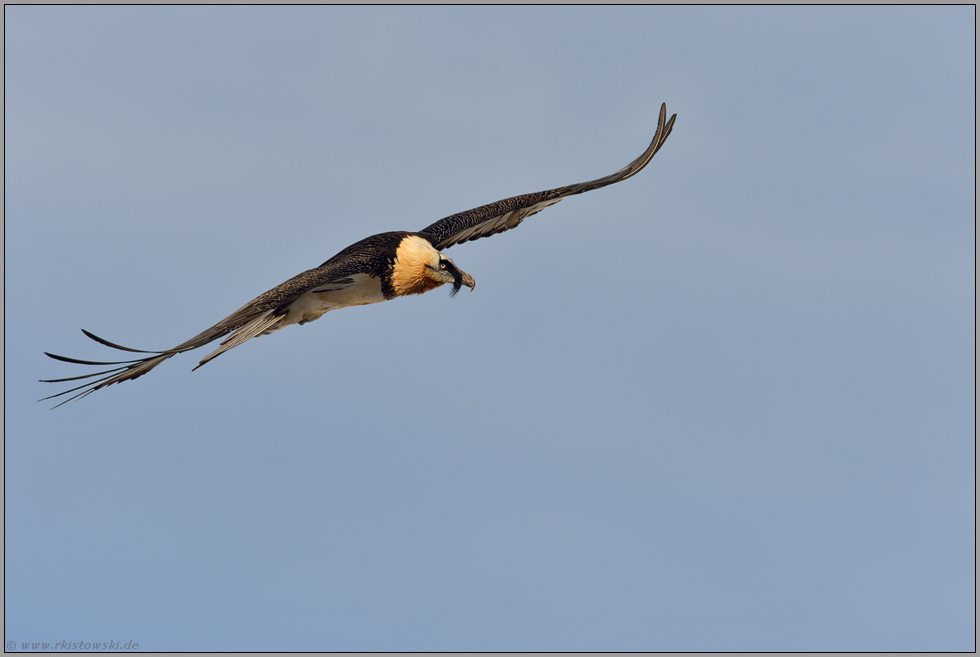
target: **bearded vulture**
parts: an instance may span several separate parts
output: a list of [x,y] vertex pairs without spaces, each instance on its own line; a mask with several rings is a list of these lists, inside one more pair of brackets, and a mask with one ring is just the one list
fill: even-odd
[[110,385],[138,378],[177,354],[196,349],[221,338],[220,346],[202,359],[194,369],[254,337],[272,333],[293,324],[305,324],[320,318],[326,312],[346,307],[376,303],[408,295],[421,294],[446,284],[451,285],[453,297],[464,286],[475,288],[474,277],[460,269],[442,251],[454,245],[496,234],[516,227],[526,218],[567,197],[611,185],[631,177],[643,169],[658,151],[671,132],[676,116],[666,119],[666,107],[664,103],[660,110],[657,130],[650,145],[638,158],[616,173],[591,181],[509,198],[446,217],[417,232],[396,231],[373,235],[347,247],[318,267],[305,271],[260,295],[205,331],[171,349],[163,351],[145,351],[120,346],[82,329],[86,337],[120,351],[151,355],[127,361],[104,362],[75,359],[44,352],[47,356],[60,361],[84,365],[117,367],[87,375],[43,381],[53,383],[91,379],[95,380],[45,398],[49,399],[80,391],[57,406]]

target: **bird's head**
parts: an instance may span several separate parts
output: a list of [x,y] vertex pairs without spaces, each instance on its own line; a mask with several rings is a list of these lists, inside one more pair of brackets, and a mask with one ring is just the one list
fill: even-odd
[[468,286],[471,290],[475,288],[475,279],[469,274],[464,272],[457,267],[452,259],[440,253],[438,260],[431,268],[432,272],[431,276],[441,284],[452,284],[451,296],[455,296],[459,291],[463,285]]
[[445,284],[452,285],[452,295],[455,296],[464,284],[472,289],[476,286],[473,277],[459,269],[451,259],[434,248],[427,240],[415,235],[409,235],[402,240],[397,249],[396,256],[391,275],[391,284],[396,295],[420,294]]

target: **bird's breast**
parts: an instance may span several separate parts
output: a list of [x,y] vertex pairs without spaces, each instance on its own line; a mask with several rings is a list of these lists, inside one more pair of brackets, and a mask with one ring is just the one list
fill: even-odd
[[344,279],[322,285],[305,293],[286,308],[288,312],[281,326],[297,323],[304,324],[318,319],[326,312],[346,307],[364,305],[385,301],[382,291],[381,279],[367,274],[356,274]]

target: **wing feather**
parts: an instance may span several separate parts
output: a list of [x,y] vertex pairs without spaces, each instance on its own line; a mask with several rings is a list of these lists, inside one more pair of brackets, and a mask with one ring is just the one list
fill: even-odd
[[441,250],[464,242],[486,237],[514,228],[526,218],[567,197],[611,185],[631,177],[644,168],[661,147],[672,130],[677,114],[666,119],[666,104],[661,105],[657,130],[648,148],[630,164],[613,174],[591,181],[530,194],[519,195],[446,217],[421,230],[418,234],[429,240],[436,248]]
[[194,369],[195,370],[223,353],[272,328],[281,321],[284,314],[282,310],[272,309],[263,313],[233,333],[221,343],[219,348],[202,359]]
[[226,338],[219,348],[200,361],[196,369],[219,355],[272,328],[283,319],[286,307],[308,290],[337,281],[341,281],[358,271],[363,264],[345,250],[319,267],[304,272],[265,292],[201,333],[169,350],[151,351],[129,348],[107,340],[83,329],[83,333],[92,340],[110,348],[133,353],[151,354],[143,358],[127,361],[97,361],[76,359],[45,352],[52,359],[75,364],[96,366],[121,365],[116,368],[86,375],[56,379],[40,380],[48,384],[103,377],[39,400],[53,399],[76,391],[81,391],[56,406],[78,399],[107,386],[138,378],[177,354],[195,349],[221,338]]

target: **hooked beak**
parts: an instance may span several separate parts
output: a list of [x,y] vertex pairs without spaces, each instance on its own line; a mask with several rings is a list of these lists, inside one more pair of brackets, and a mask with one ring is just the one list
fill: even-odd
[[459,275],[454,277],[453,288],[451,292],[451,296],[455,296],[459,291],[463,285],[468,286],[471,290],[475,288],[475,279],[469,274],[459,270]]

